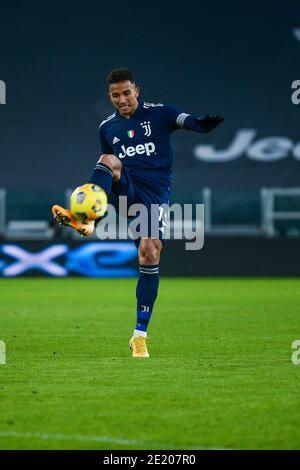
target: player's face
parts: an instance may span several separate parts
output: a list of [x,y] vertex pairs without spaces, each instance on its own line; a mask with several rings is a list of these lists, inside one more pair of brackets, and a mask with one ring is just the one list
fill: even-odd
[[138,102],[137,98],[139,95],[139,87],[136,87],[130,80],[126,80],[118,83],[110,84],[109,89],[109,95],[113,105],[117,110],[123,117],[130,118],[136,110],[138,106]]

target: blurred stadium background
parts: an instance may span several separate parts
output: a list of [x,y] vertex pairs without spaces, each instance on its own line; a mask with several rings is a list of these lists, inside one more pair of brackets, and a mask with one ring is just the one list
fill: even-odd
[[[50,211],[52,203],[66,203],[66,190],[75,187],[86,180],[99,154],[97,128],[102,119],[111,113],[112,108],[106,94],[106,75],[113,67],[128,66],[134,70],[142,89],[142,98],[149,101],[171,103],[192,114],[219,113],[225,116],[225,123],[215,132],[205,136],[179,130],[173,137],[175,172],[173,202],[203,202],[205,206],[205,249],[200,252],[186,255],[180,243],[170,244],[171,256],[165,256],[162,266],[162,274],[190,275],[298,275],[300,270],[295,254],[299,252],[300,222],[300,176],[299,107],[291,102],[291,83],[299,77],[299,31],[297,2],[289,2],[288,6],[272,5],[267,1],[244,4],[238,1],[218,2],[218,14],[213,5],[190,1],[186,8],[153,2],[144,9],[134,3],[113,3],[103,8],[91,1],[87,7],[66,2],[40,6],[33,2],[23,5],[20,1],[1,6],[1,79],[6,83],[7,105],[0,105],[0,152],[1,158],[0,189],[0,233],[3,244],[15,243],[32,253],[61,239],[71,246],[75,244],[71,233],[63,233],[53,227]],[[1,276],[5,276],[12,259],[2,248]],[[180,261],[175,269],[172,250],[175,245]],[[239,256],[232,257],[232,245]]]
[[[65,205],[71,188],[85,182],[99,155],[98,125],[112,110],[107,94],[106,76],[111,69],[123,66],[132,68],[142,89],[141,97],[147,101],[169,103],[191,114],[219,113],[225,117],[224,123],[215,132],[205,135],[179,131],[173,134],[174,168],[173,202],[205,203],[205,241],[203,250],[186,252],[183,241],[169,241],[162,259],[161,276],[198,277],[256,276],[297,277],[300,273],[300,106],[292,103],[292,82],[300,78],[300,4],[296,1],[281,3],[264,0],[244,3],[240,1],[213,2],[189,1],[173,6],[167,2],[80,2],[55,0],[50,3],[12,1],[0,4],[0,79],[6,83],[6,103],[0,106],[0,277],[36,277],[31,284],[10,285],[8,292],[3,279],[0,288],[5,299],[2,318],[7,314],[15,292],[20,302],[13,309],[17,311],[22,304],[17,292],[31,291],[34,308],[38,309],[34,296],[35,289],[40,300],[40,277],[131,277],[136,275],[136,259],[129,242],[127,259],[118,255],[119,245],[110,245],[110,255],[104,252],[105,242],[78,237],[69,230],[62,230],[52,222],[51,207],[54,203]],[[242,442],[237,439],[246,431],[242,424],[233,438],[226,441],[226,426],[210,440],[205,438],[206,426],[199,440],[207,446],[298,447],[300,431],[292,424],[283,431],[286,435],[267,438],[267,432],[258,440],[246,433]],[[296,335],[299,300],[295,299],[290,311],[291,332],[287,326],[281,348],[286,347],[286,367],[290,367],[290,344]],[[228,309],[232,299],[222,298],[223,289],[235,292],[235,284],[221,284],[209,301],[216,297]],[[270,298],[279,292],[296,292],[298,287],[296,280],[292,287],[268,286]],[[3,321],[0,338],[8,340],[14,333],[14,325]],[[272,353],[279,345],[263,339],[269,354],[265,360],[272,361]],[[14,443],[4,441],[3,447],[27,446],[16,437]],[[88,284],[84,284],[82,295],[91,300]],[[136,444],[123,441],[116,444],[130,448]],[[187,444],[193,446],[200,441],[191,437]],[[51,295],[48,300],[52,313],[55,304]],[[245,287],[241,306],[248,303]],[[250,321],[250,314],[243,317],[244,326]],[[265,427],[257,422],[256,434]],[[160,441],[170,442],[162,432]],[[245,352],[245,362],[251,353],[250,349]],[[276,415],[278,427],[284,422]],[[27,432],[38,429],[27,425]],[[57,298],[64,303],[63,292]],[[269,334],[274,338],[280,329]],[[273,321],[270,314],[265,323]],[[162,424],[168,430],[168,420]],[[134,292],[134,279],[130,289]]]

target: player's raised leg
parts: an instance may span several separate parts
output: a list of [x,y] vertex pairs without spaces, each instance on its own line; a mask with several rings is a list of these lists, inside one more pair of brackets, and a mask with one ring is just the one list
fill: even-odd
[[149,357],[146,343],[147,331],[158,290],[159,282],[159,264],[162,247],[162,240],[147,238],[140,241],[138,253],[139,261],[139,269],[140,273],[136,290],[137,306],[137,321],[133,336],[130,341],[130,347],[132,350],[132,357]]
[[111,191],[111,187],[113,182],[118,182],[121,176],[122,166],[121,162],[114,154],[103,154],[100,158],[95,167],[89,179],[88,183],[93,183],[98,185],[105,191],[108,198]]
[[[121,178],[122,163],[114,154],[103,154],[98,161],[88,181],[88,183],[96,184],[104,190],[108,198],[111,190],[112,182],[116,182]],[[84,236],[92,235],[94,228],[94,221],[92,220],[85,223],[75,218],[71,211],[55,204],[52,208],[52,212],[55,219],[59,224],[69,226],[77,231]]]

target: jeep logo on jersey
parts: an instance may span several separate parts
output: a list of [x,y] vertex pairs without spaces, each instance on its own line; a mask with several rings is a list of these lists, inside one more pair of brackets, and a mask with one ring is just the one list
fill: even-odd
[[126,156],[131,157],[137,154],[140,155],[145,154],[149,156],[155,152],[155,145],[153,142],[151,142],[144,144],[138,144],[135,148],[134,146],[130,146],[126,148],[123,144],[121,147],[123,153],[119,153],[119,157],[120,159],[126,157]]

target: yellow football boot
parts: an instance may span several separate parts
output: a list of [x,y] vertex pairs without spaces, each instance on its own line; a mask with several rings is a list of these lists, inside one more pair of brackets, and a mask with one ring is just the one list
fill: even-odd
[[150,356],[149,355],[147,348],[146,341],[146,337],[142,336],[131,337],[129,344],[129,346],[132,351],[132,357],[146,358]]

